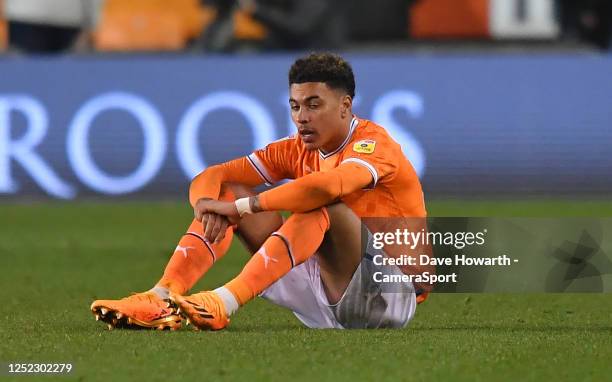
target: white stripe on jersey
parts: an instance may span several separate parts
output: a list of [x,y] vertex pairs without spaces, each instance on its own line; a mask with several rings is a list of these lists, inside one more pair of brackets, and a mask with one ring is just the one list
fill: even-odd
[[270,186],[274,184],[275,183],[271,176],[269,174],[267,170],[255,153],[251,153],[251,154],[247,156],[247,159],[265,182],[266,185]]
[[373,182],[371,186],[366,188],[371,189],[373,189],[376,185],[378,181],[378,175],[376,170],[374,166],[364,160],[358,158],[350,157],[341,162],[344,163],[352,162],[360,164],[366,167],[370,172],[373,178]]
[[358,123],[358,119],[354,116],[351,122],[349,132],[347,136],[341,145],[336,149],[329,153],[325,154],[319,149],[319,154],[322,159],[325,159],[337,153],[343,149],[350,140],[351,137],[355,128]]

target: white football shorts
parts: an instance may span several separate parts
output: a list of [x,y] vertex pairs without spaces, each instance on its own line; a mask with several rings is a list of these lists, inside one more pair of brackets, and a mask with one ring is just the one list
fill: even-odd
[[377,252],[368,242],[368,250],[355,272],[344,294],[337,304],[329,304],[321,279],[318,258],[316,254],[303,263],[295,267],[288,273],[264,291],[261,296],[277,305],[290,309],[300,321],[308,327],[313,328],[361,329],[370,328],[403,328],[413,318],[417,304],[413,283],[396,283],[391,286],[378,284],[373,278],[374,272],[381,272],[386,275],[401,275],[402,273],[396,265],[377,265],[371,260]]

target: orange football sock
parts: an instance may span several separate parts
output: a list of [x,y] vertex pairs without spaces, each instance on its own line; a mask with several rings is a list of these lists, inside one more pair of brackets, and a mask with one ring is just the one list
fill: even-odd
[[[169,290],[178,294],[184,294],[211,268],[214,263],[225,255],[231,244],[234,232],[233,227],[228,227],[224,239],[219,243],[210,243],[204,237],[204,228],[201,222],[194,219],[186,232],[180,240],[175,250],[166,267],[162,277],[154,289],[160,287],[165,291],[164,294]],[[230,201],[234,201],[235,197],[229,188],[222,187],[222,191],[219,200]]]
[[314,254],[321,244],[325,233],[329,228],[329,217],[325,208],[321,208],[307,213],[295,213],[282,225],[278,231],[273,233],[247,263],[240,274],[223,287],[230,291],[241,306],[259,294],[291,270],[291,268],[300,264]]
[[165,269],[163,276],[156,286],[166,288],[174,293],[185,294],[212,266],[215,262],[225,255],[231,244],[233,236],[233,228],[229,227],[226,232],[225,238],[219,243],[210,243],[204,237],[203,228],[202,223],[194,219],[187,231],[180,240],[172,256]]

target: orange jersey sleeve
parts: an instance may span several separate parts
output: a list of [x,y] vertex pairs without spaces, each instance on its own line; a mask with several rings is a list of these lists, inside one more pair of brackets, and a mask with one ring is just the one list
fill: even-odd
[[190,202],[192,206],[201,198],[207,198],[218,199],[220,192],[223,182],[237,182],[252,187],[265,183],[270,185],[286,178],[294,178],[298,154],[295,137],[288,137],[271,143],[264,148],[256,151],[248,156],[236,159],[222,164],[209,167],[193,179],[190,188]]
[[344,150],[341,163],[354,163],[362,165],[369,170],[373,178],[373,183],[367,187],[372,189],[380,182],[384,182],[391,178],[397,173],[399,166],[399,160],[403,155],[398,144],[391,140],[388,136],[377,131],[371,132],[366,131],[360,134],[356,135],[348,147]]
[[339,200],[344,196],[363,188],[373,183],[373,176],[367,168],[360,164],[352,162],[348,162],[328,171],[316,172],[299,178],[294,181],[264,192],[259,195],[260,206],[265,210],[285,210],[295,212],[306,212],[329,204]]
[[362,165],[370,171],[374,180],[367,188],[346,196],[343,200],[358,216],[380,217],[401,216],[424,217],[426,213],[423,193],[419,179],[413,167],[402,151],[401,146],[381,127],[370,121],[362,120],[350,143],[343,151],[339,163],[353,163]]
[[294,136],[290,136],[276,141],[269,144],[263,149],[257,150],[247,157],[256,170],[269,186],[283,179],[295,179],[297,167],[299,160],[299,153],[297,141],[298,137]]
[[189,193],[190,204],[194,206],[198,199],[205,198],[218,199],[220,194],[221,186],[224,182],[238,182],[253,187],[261,184],[265,181],[254,167],[247,157],[242,157],[217,165],[209,167],[196,176],[191,183]]

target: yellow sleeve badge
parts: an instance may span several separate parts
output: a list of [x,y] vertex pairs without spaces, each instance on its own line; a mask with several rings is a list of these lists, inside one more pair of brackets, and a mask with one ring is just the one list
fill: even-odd
[[376,141],[372,140],[360,140],[353,145],[353,151],[354,151],[358,153],[370,154],[374,152],[376,144]]

